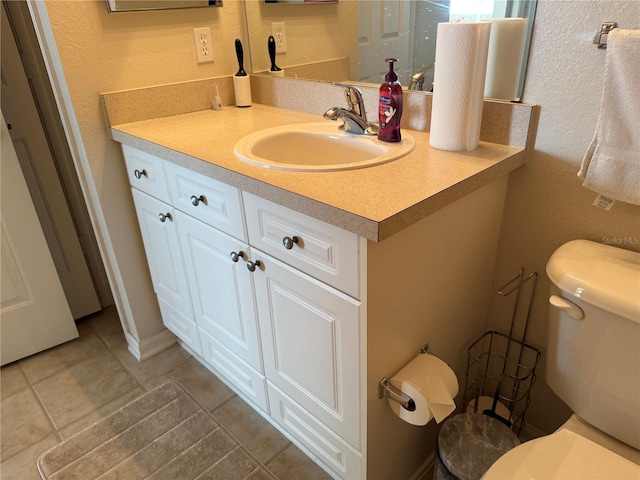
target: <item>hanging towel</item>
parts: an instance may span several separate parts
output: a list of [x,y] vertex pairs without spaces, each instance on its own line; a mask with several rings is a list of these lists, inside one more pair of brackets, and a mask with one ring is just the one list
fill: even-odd
[[603,89],[600,112],[594,137],[584,157],[578,176],[584,180],[583,186],[613,199],[633,204],[640,205],[640,45],[640,30],[628,30],[616,28],[608,34]]

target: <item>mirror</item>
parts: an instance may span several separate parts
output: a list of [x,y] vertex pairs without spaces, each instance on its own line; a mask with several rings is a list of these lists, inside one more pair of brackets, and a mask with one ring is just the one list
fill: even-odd
[[106,0],[107,8],[110,13],[115,12],[132,11],[161,10],[181,8],[210,7],[213,6],[218,7],[222,7],[222,0]]
[[338,3],[339,0],[264,0],[265,3],[269,3],[290,4],[318,4],[325,3],[323,4],[332,3]]
[[287,51],[276,55],[275,63],[290,77],[340,82],[364,82],[378,84],[383,80],[388,65],[383,60],[388,57],[397,57],[396,71],[403,86],[427,91],[433,80],[437,23],[452,21],[480,21],[495,18],[521,17],[527,19],[518,95],[521,95],[535,11],[536,0],[344,0],[337,4],[319,6],[313,5],[303,9],[284,4],[275,5],[253,0],[246,0],[246,12],[252,70],[256,74],[268,74],[271,66],[267,45],[272,22],[284,22],[287,39]]

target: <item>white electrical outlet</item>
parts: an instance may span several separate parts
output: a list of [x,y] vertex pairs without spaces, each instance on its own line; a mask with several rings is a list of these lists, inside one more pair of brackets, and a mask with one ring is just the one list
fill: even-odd
[[272,22],[271,24],[272,36],[274,37],[276,45],[276,53],[285,53],[287,50],[287,41],[285,27],[285,22]]
[[211,39],[211,32],[209,27],[202,27],[198,28],[194,28],[193,32],[197,63],[214,62],[214,58],[213,53]]

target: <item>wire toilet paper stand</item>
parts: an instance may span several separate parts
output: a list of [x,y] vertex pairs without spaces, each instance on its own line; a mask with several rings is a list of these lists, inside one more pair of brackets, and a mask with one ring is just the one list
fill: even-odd
[[[464,394],[464,403],[468,411],[484,413],[501,421],[511,428],[518,436],[525,425],[525,413],[530,404],[530,391],[536,379],[535,371],[541,356],[540,351],[525,342],[538,273],[534,272],[525,277],[523,267],[517,275],[495,292],[504,298],[515,294],[515,303],[513,309],[509,335],[494,330],[486,332],[469,347]],[[529,294],[525,301],[526,314],[522,327],[522,335],[516,338],[517,319],[522,307],[523,288],[527,283]]]

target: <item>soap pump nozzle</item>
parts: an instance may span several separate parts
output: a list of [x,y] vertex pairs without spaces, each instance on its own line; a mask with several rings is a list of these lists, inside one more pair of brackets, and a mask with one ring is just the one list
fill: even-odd
[[389,65],[389,69],[386,75],[385,76],[385,82],[389,83],[393,83],[397,82],[398,78],[396,73],[394,70],[394,63],[399,61],[398,60],[397,58],[386,58],[385,60]]

